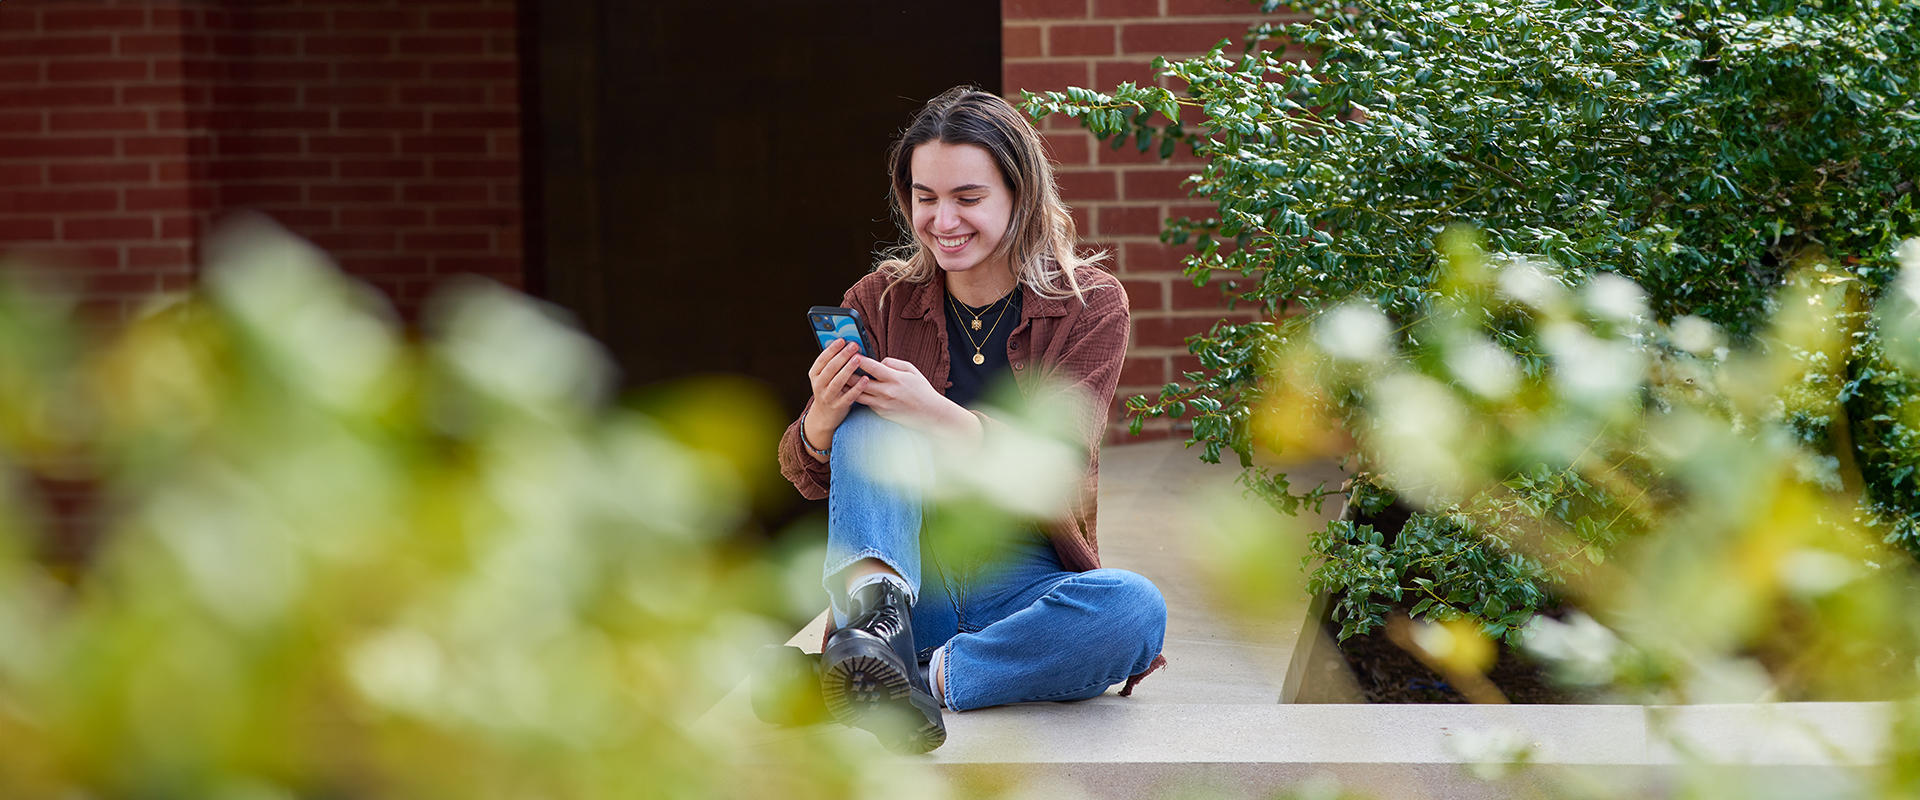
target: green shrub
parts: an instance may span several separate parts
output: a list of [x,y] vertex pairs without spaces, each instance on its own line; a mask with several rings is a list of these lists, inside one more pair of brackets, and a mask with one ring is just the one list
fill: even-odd
[[[1229,56],[1225,42],[1203,57],[1154,66],[1183,89],[1124,84],[1104,93],[1081,88],[1027,97],[1032,114],[1068,113],[1114,144],[1169,154],[1185,146],[1206,161],[1192,187],[1219,210],[1209,219],[1169,219],[1163,239],[1196,246],[1186,269],[1197,285],[1221,278],[1227,296],[1288,320],[1217,326],[1188,343],[1203,368],[1127,406],[1134,417],[1187,416],[1206,459],[1236,450],[1251,489],[1288,511],[1318,498],[1251,464],[1256,446],[1311,441],[1302,435],[1261,436],[1260,409],[1317,402],[1292,422],[1339,421],[1363,433],[1370,398],[1356,388],[1319,398],[1293,384],[1315,366],[1274,367],[1275,353],[1319,318],[1358,300],[1381,310],[1393,340],[1417,360],[1442,352],[1417,332],[1450,291],[1433,243],[1448,224],[1476,223],[1491,254],[1553,265],[1548,282],[1585,285],[1587,276],[1614,272],[1643,288],[1647,315],[1666,324],[1688,319],[1725,333],[1727,346],[1773,348],[1809,366],[1750,417],[1783,423],[1840,490],[1856,490],[1855,521],[1920,554],[1916,366],[1888,355],[1908,345],[1863,311],[1889,294],[1900,240],[1920,234],[1914,181],[1920,178],[1920,36],[1920,4],[1890,0],[1843,4],[1646,0],[1619,7],[1550,0],[1505,3],[1366,0],[1357,4],[1297,3],[1311,21],[1258,27],[1244,56]],[[1387,485],[1423,505],[1405,536],[1390,540],[1337,524],[1317,539],[1320,588],[1347,593],[1338,609],[1346,633],[1377,628],[1389,602],[1417,606],[1421,616],[1476,618],[1487,631],[1510,635],[1568,579],[1607,554],[1631,527],[1632,496],[1662,482],[1645,461],[1646,441],[1618,440],[1647,407],[1624,407],[1588,426],[1614,459],[1594,467],[1564,452],[1521,454],[1497,480],[1515,495],[1511,513],[1463,521],[1471,495]],[[1823,322],[1848,336],[1832,351],[1805,350],[1806,336],[1767,337],[1782,286],[1793,273],[1850,293]],[[1516,374],[1532,381],[1557,373],[1537,330],[1493,305],[1453,301],[1488,315],[1467,327],[1513,358]],[[1456,582],[1420,597],[1381,576],[1384,565],[1439,564]],[[1353,464],[1356,501],[1384,471],[1379,459],[1407,457],[1364,448]],[[1574,534],[1564,546],[1515,552],[1543,519]],[[1312,49],[1317,61],[1286,61],[1259,44],[1273,38]],[[1367,569],[1340,567],[1359,553]],[[1658,380],[1645,392],[1680,391]]]

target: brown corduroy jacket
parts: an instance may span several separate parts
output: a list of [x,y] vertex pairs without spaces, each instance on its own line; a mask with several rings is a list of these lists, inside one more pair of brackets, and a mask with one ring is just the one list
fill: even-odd
[[[1129,303],[1119,280],[1097,267],[1082,267],[1076,276],[1084,288],[1084,300],[1044,298],[1022,283],[1022,318],[1009,335],[1007,355],[1016,383],[1026,395],[1054,382],[1075,386],[1085,401],[1076,432],[1086,448],[1088,462],[1078,491],[1061,515],[1045,527],[1063,567],[1074,572],[1099,568],[1096,507],[1099,451],[1128,343]],[[859,310],[875,338],[873,358],[899,358],[913,363],[943,395],[951,385],[949,352],[943,306],[945,273],[921,284],[899,283],[886,296],[884,309],[879,301],[889,279],[874,271],[849,288],[841,305]],[[831,475],[830,464],[817,461],[803,450],[801,421],[797,419],[786,429],[778,450],[782,473],[809,500],[827,496]],[[997,422],[976,410],[989,436]]]

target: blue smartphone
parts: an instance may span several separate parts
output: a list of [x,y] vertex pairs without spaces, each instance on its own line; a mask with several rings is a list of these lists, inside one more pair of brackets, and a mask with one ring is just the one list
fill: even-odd
[[[851,308],[815,306],[808,310],[810,326],[822,351],[838,339],[845,339],[860,345],[860,354],[872,358],[879,358],[873,344],[873,336],[858,311]],[[856,375],[866,376],[864,371],[856,369]]]

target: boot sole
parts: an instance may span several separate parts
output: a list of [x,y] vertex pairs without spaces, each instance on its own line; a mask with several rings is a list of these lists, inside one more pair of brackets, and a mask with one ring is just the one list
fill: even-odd
[[870,731],[893,751],[913,754],[929,752],[945,743],[946,731],[938,703],[932,696],[914,688],[908,675],[900,667],[890,648],[871,640],[852,637],[831,641],[823,654],[821,678],[822,695],[827,711],[842,723]]

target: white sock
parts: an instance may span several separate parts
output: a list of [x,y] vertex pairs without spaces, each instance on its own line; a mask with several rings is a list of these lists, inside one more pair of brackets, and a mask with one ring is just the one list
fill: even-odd
[[929,664],[929,671],[928,678],[929,688],[933,689],[936,699],[942,708],[948,707],[944,695],[944,680],[940,678],[946,656],[946,646],[942,645],[933,652]]
[[908,600],[910,605],[914,600],[914,594],[903,577],[891,573],[883,572],[874,572],[861,577],[846,588],[849,599],[866,586],[879,582],[892,583]]

